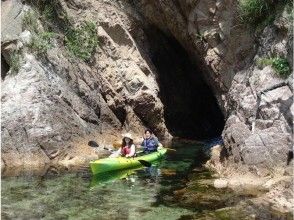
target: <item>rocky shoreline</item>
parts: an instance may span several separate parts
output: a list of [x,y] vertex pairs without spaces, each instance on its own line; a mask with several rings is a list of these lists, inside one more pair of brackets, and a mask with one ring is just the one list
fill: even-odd
[[289,165],[282,168],[281,167],[277,168],[266,175],[255,173],[241,166],[231,165],[226,161],[220,161],[221,156],[220,155],[223,146],[217,145],[211,148],[211,158],[206,162],[205,166],[213,172],[216,179],[213,182],[213,187],[222,189],[229,188],[238,193],[252,194],[258,197],[252,199],[252,203],[256,206],[260,206],[269,207],[273,210],[275,210],[280,213],[289,214],[293,214],[294,205],[293,180],[293,160]]

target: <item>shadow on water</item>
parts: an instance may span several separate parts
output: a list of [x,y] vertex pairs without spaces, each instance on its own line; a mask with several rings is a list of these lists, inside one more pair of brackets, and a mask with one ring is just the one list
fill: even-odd
[[[173,144],[172,148],[176,149],[176,152],[170,151],[165,158],[148,168],[144,167],[137,169],[112,172],[92,177],[87,168],[75,173],[57,173],[52,172],[42,176],[18,177],[6,177],[2,179],[2,219],[150,219],[154,220],[192,219],[255,219],[248,217],[248,203],[244,203],[249,196],[236,195],[228,190],[216,190],[212,185],[213,180],[210,173],[201,166],[205,159],[201,145],[196,143],[179,142]],[[234,206],[242,201],[243,206]],[[250,209],[249,214],[255,212]]]

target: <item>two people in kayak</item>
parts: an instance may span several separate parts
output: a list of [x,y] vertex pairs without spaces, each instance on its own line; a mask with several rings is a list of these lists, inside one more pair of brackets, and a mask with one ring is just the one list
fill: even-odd
[[[143,149],[142,153],[147,154],[157,151],[158,146],[162,146],[160,142],[158,140],[153,134],[153,133],[150,129],[146,129],[144,133],[143,141],[139,147],[139,149]],[[136,148],[133,142],[133,139],[131,134],[129,133],[123,134],[122,145],[119,149],[112,157],[121,156],[128,157],[132,157],[136,156]]]

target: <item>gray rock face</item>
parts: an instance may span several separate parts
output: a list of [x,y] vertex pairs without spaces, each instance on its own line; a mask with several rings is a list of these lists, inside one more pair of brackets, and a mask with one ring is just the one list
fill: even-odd
[[[42,166],[47,163],[55,163],[66,165],[82,163],[98,156],[87,144],[88,140],[96,140],[100,146],[111,144],[115,139],[121,139],[121,133],[127,131],[133,132],[137,136],[141,135],[146,127],[153,129],[159,137],[168,139],[171,137],[165,125],[163,114],[163,106],[158,96],[158,85],[147,61],[145,61],[128,31],[127,21],[121,22],[115,7],[102,2],[94,2],[90,5],[99,8],[103,6],[98,16],[93,7],[85,7],[82,13],[70,4],[60,1],[62,8],[58,9],[73,17],[73,23],[78,23],[85,20],[97,21],[104,25],[98,27],[99,45],[90,64],[71,57],[66,50],[55,42],[55,46],[47,51],[43,58],[38,57],[28,50],[30,32],[26,30],[13,37],[8,37],[2,54],[9,59],[14,49],[21,45],[21,58],[19,71],[14,74],[10,70],[2,79],[2,128],[2,161],[5,167],[18,166]],[[3,4],[2,10],[6,10],[7,4]],[[98,151],[98,155],[103,154]],[[10,25],[14,25],[13,21]]]
[[[250,167],[273,170],[279,167],[286,167],[288,152],[292,149],[293,143],[293,113],[291,110],[293,103],[292,74],[286,79],[279,77],[273,68],[269,66],[260,68],[257,64],[257,59],[278,56],[289,57],[287,46],[292,38],[292,32],[290,26],[288,25],[290,21],[285,18],[284,12],[281,16],[276,19],[273,26],[265,28],[259,39],[260,45],[253,63],[247,70],[238,72],[235,77],[229,92],[230,102],[226,110],[232,113],[227,122],[223,134],[227,149],[233,158],[237,158],[236,162],[244,164]],[[246,131],[246,135],[236,141],[232,144],[231,138],[236,131],[235,124],[230,122],[230,118],[236,118],[243,122],[242,132]],[[236,151],[230,146],[237,146],[240,148]],[[283,28],[283,32],[278,30]]]
[[16,0],[12,0],[10,1],[2,1],[1,4],[1,42],[4,42],[12,40],[18,39],[18,35],[22,32],[22,25],[23,5],[20,1]]
[[240,122],[236,121],[230,125],[227,124],[227,128],[226,131],[227,131],[224,137],[225,145],[226,146],[228,147],[228,150],[231,154],[232,158],[234,162],[240,162],[241,160],[241,154],[240,156],[241,147],[240,143],[243,143],[250,134],[250,130],[247,127],[244,122]]
[[284,163],[287,161],[287,157],[289,149],[289,142],[291,141],[291,137],[286,135],[277,128],[270,128],[268,129],[260,130],[246,138],[240,150],[240,154],[245,164],[252,165],[265,165],[269,167],[273,167],[279,165],[276,163]]
[[[133,124],[144,124],[154,130],[156,134],[163,138],[171,137],[165,125],[162,102],[159,98],[159,87],[156,78],[156,71],[150,60],[146,59],[147,55],[144,51],[139,49],[136,41],[130,33],[136,27],[138,32],[144,32],[138,25],[138,21],[128,16],[121,10],[117,10],[115,4],[106,4],[100,1],[91,3],[96,7],[101,9],[98,15],[90,10],[83,13],[91,13],[92,18],[98,21],[101,25],[98,29],[98,33],[100,44],[98,49],[95,68],[101,73],[99,79],[101,83],[101,92],[108,106],[112,110],[123,125],[131,128]],[[129,112],[137,116],[140,122],[126,120]],[[141,133],[144,131],[141,128]]]
[[63,148],[65,143],[69,143],[78,137],[81,137],[89,133],[100,125],[99,117],[93,109],[88,107],[81,99],[54,70],[42,65],[31,55],[25,54],[24,60],[24,64],[17,75],[13,76],[7,76],[3,82],[2,91],[2,158],[7,166],[16,162],[10,158],[14,155],[20,158],[17,163],[24,164],[33,164],[37,165],[47,163],[58,155]]

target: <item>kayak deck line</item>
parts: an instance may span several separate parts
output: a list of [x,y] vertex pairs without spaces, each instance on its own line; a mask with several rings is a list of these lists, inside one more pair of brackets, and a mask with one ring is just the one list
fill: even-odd
[[128,158],[124,157],[110,158],[105,158],[92,161],[90,163],[91,170],[93,174],[96,174],[110,171],[119,170],[125,169],[133,167],[137,167],[142,166],[142,165],[139,160],[143,160],[148,162],[152,162],[157,160],[163,157],[167,150],[167,149],[163,148],[159,148],[157,152],[151,153],[149,154],[136,157]]

